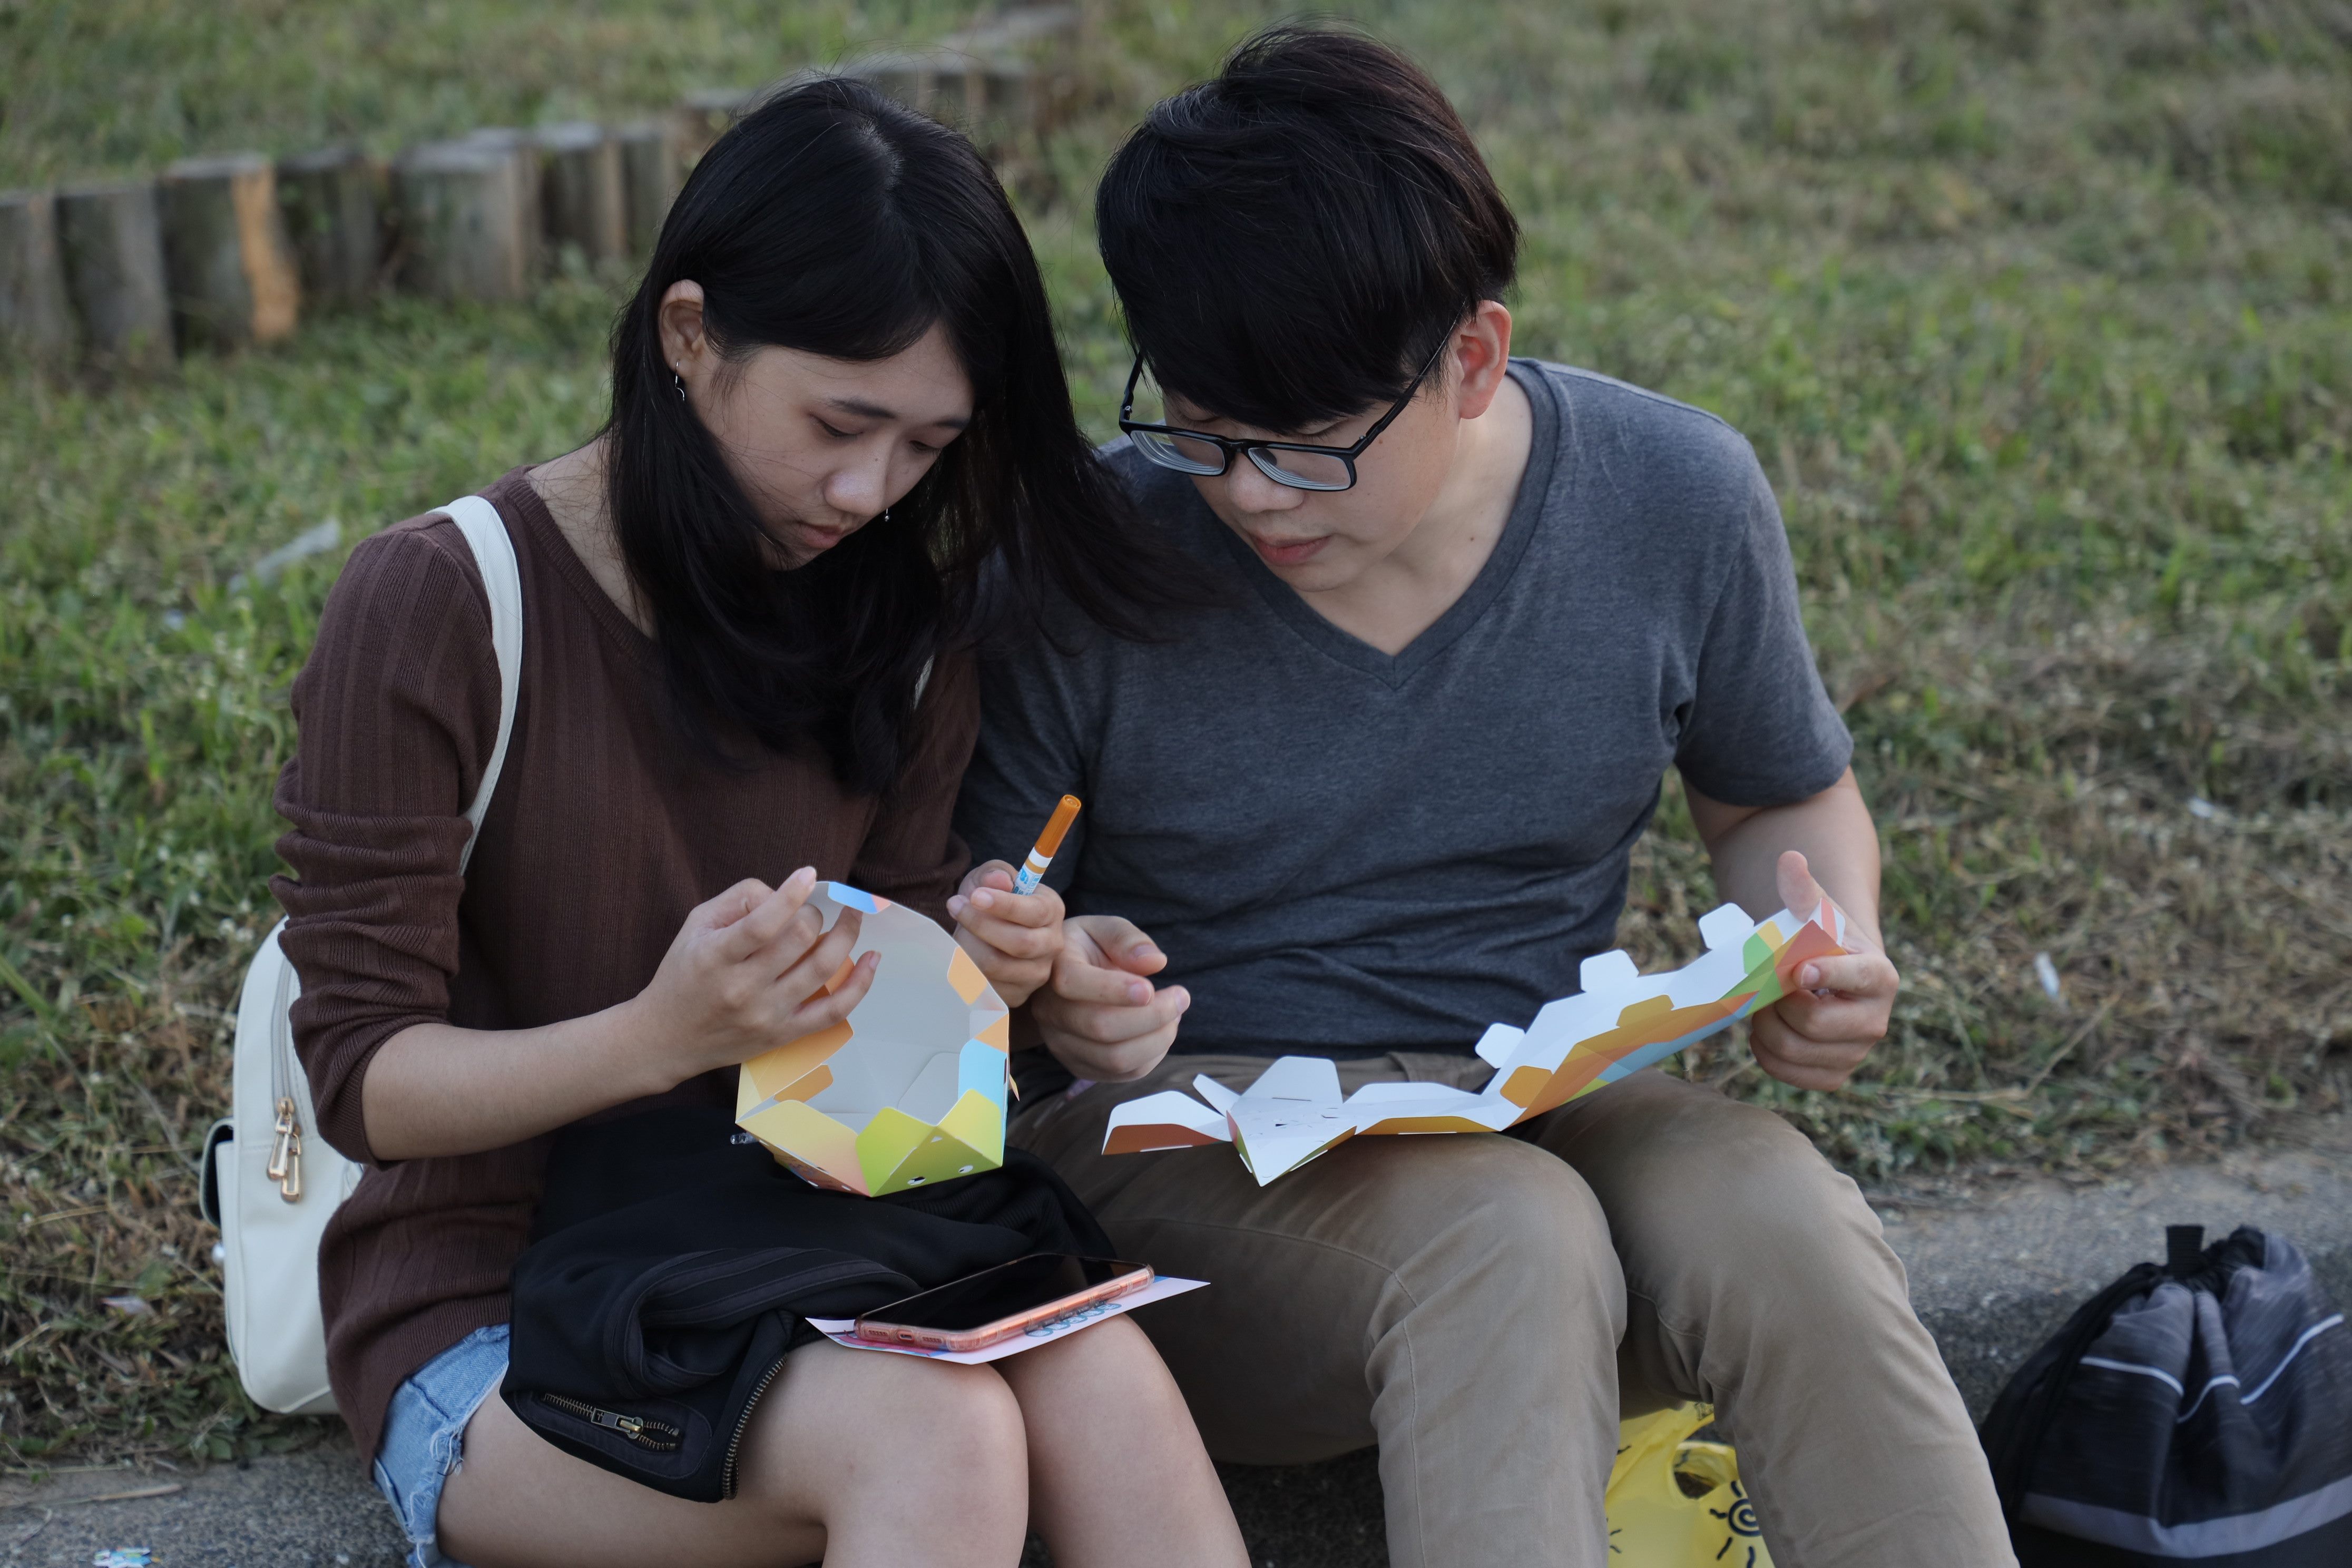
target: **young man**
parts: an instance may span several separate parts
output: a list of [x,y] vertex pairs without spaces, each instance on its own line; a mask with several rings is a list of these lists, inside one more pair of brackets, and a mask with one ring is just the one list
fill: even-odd
[[1356,1139],[1261,1189],[1228,1147],[1102,1158],[1111,1108],[1203,1071],[1238,1089],[1286,1052],[1337,1058],[1343,1087],[1408,1077],[1478,1087],[1478,1035],[1575,990],[1579,961],[1611,944],[1633,846],[1675,767],[1723,892],[1758,915],[1834,895],[1873,950],[1809,965],[1802,992],[1750,1021],[1749,1044],[1766,1071],[1802,1089],[1837,1088],[1885,1030],[1898,976],[1877,945],[1877,839],[1803,633],[1781,520],[1748,443],[1712,416],[1596,374],[1508,357],[1517,226],[1454,110],[1408,61],[1353,36],[1278,28],[1243,46],[1220,78],[1159,106],[1112,163],[1097,197],[1099,239],[1140,356],[1124,439],[1108,456],[1146,512],[1221,593],[1154,644],[1087,637],[1070,616],[990,666],[982,740],[959,816],[977,854],[1017,858],[1053,798],[1075,789],[1087,809],[1055,866],[1073,915],[1066,951],[1029,1016],[1060,1071],[1034,1058],[1014,1139],[1055,1162],[1129,1253],[1214,1287],[1150,1324],[1215,1454],[1239,1462],[1303,1462],[1379,1443],[1391,1560],[1402,1565],[1607,1563],[1602,1494],[1622,1415],[1708,1399],[1732,1432],[1775,1559],[1786,1568],[2009,1563],[2011,1554],[1966,1411],[1907,1300],[1904,1275],[1859,1193],[1778,1117],[1653,1070],[1501,1135]]

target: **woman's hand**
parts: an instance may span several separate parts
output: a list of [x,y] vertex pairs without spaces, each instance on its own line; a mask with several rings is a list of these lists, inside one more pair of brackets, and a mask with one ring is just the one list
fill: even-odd
[[869,991],[879,961],[874,952],[848,963],[861,931],[860,915],[845,910],[828,931],[808,900],[816,879],[814,868],[803,868],[774,890],[749,879],[691,910],[648,986],[629,1005],[643,1038],[671,1063],[678,1082],[705,1071],[733,1065],[841,1022]]
[[[1828,1091],[1843,1086],[1886,1031],[1901,979],[1891,960],[1863,935],[1858,920],[1848,920],[1847,954],[1808,961],[1793,978],[1798,988],[1750,1019],[1749,1046],[1758,1064],[1773,1078],[1801,1089]],[[1776,868],[1782,906],[1802,917],[1817,908],[1824,893],[1801,853],[1789,850],[1780,856]]]
[[1097,1081],[1130,1081],[1150,1072],[1169,1052],[1191,997],[1181,985],[1156,989],[1145,977],[1163,970],[1168,960],[1135,924],[1115,916],[1084,916],[1068,919],[1061,954],[1053,966],[1052,984],[1034,995],[1030,1013],[1048,1050],[1076,1077]]
[[955,937],[1009,1007],[1019,1007],[1046,981],[1064,945],[1064,905],[1057,893],[1043,886],[1028,895],[1015,895],[1013,867],[998,859],[972,868],[946,908],[957,922]]

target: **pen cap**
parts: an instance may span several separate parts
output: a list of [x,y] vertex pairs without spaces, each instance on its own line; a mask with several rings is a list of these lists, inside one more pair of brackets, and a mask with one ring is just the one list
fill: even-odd
[[1082,805],[1076,796],[1065,795],[1060,800],[1052,816],[1036,841],[1035,849],[1040,856],[1049,859],[1055,854]]

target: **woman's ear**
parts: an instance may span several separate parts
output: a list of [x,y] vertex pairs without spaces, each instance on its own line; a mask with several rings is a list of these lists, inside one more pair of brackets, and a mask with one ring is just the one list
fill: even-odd
[[1478,418],[1489,408],[1507,377],[1512,326],[1508,310],[1497,300],[1484,300],[1456,331],[1452,348],[1461,373],[1455,390],[1458,418]]
[[678,375],[689,384],[697,381],[711,349],[704,323],[704,292],[698,283],[684,279],[672,283],[665,291],[656,310],[664,359]]

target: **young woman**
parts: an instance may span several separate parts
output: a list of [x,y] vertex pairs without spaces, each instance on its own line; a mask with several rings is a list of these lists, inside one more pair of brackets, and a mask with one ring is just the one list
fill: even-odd
[[837,1022],[873,984],[870,962],[826,994],[855,938],[804,906],[814,879],[832,877],[957,921],[959,939],[1013,1005],[1043,981],[1060,945],[1060,904],[1049,891],[1016,898],[1001,863],[970,870],[949,816],[976,729],[972,584],[985,558],[1129,631],[1151,594],[1068,405],[1034,258],[994,178],[965,141],[850,82],[826,79],[779,96],[729,132],[694,170],[614,336],[613,417],[589,446],[488,487],[519,556],[526,632],[510,746],[469,862],[465,810],[495,745],[501,694],[478,573],[452,521],[430,513],[362,543],[336,585],[295,695],[300,749],[279,783],[288,951],[303,984],[293,1024],[326,1138],[369,1167],[321,1245],[320,1279],[336,1398],[425,1564],[1013,1564],[1031,1523],[1071,1565],[1244,1563],[1241,1540],[1181,1399],[1141,1333],[1121,1319],[983,1368],[813,1345],[793,1352],[751,1421],[735,1498],[706,1506],[664,1495],[559,1452],[493,1397],[507,1366],[508,1275],[529,1234],[553,1133],[621,1106],[731,1104],[734,1063]]

